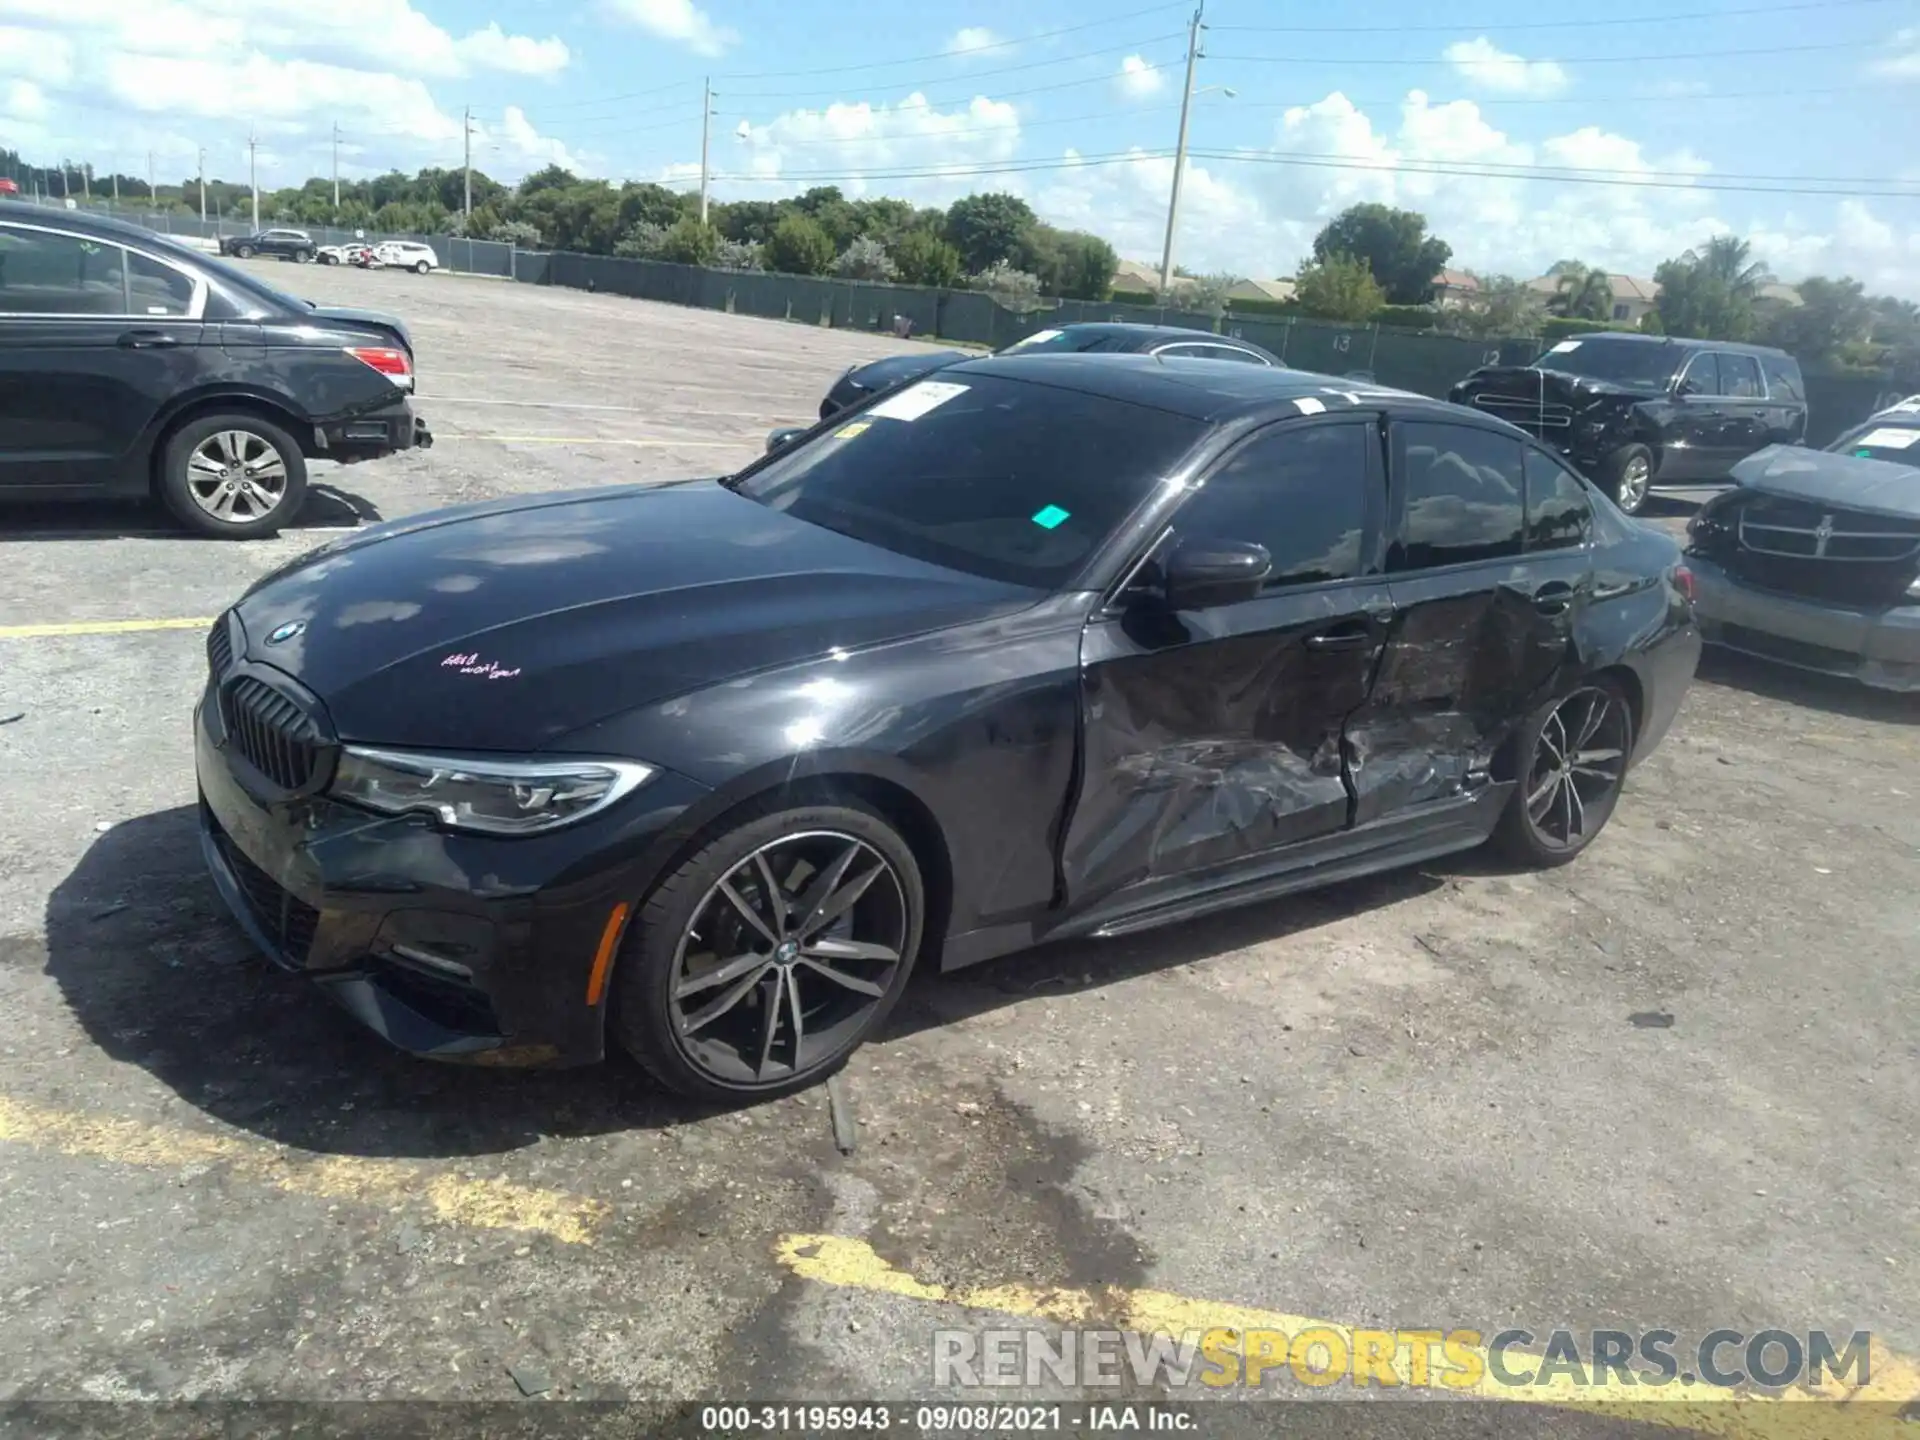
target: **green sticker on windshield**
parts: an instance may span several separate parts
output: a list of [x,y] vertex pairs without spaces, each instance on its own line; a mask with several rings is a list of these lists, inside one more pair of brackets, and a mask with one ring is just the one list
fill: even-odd
[[1032,522],[1046,529],[1054,529],[1070,517],[1070,512],[1056,505],[1050,504],[1032,516]]
[[1856,458],[1872,458],[1872,451],[1868,449],[1863,448],[1856,449],[1853,453]]

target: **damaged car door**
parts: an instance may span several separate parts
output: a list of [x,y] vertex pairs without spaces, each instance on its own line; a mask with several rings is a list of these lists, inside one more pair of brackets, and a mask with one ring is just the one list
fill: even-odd
[[1451,422],[1396,421],[1390,429],[1392,466],[1386,563],[1395,619],[1374,687],[1350,726],[1357,823],[1364,824],[1418,806],[1454,800],[1490,780],[1493,757],[1512,731],[1552,692],[1573,653],[1574,634],[1592,590],[1591,511],[1583,485],[1563,463],[1507,431]]
[[[1345,720],[1365,699],[1391,614],[1376,555],[1385,488],[1377,415],[1281,422],[1256,433],[1219,460],[1174,514],[1170,529],[1108,608],[1093,618],[1082,645],[1084,744],[1081,786],[1063,846],[1063,873],[1069,904],[1080,905],[1134,886],[1226,871],[1284,845],[1343,830],[1352,819],[1343,740]],[[1254,592],[1220,603],[1187,603],[1169,582],[1184,547],[1244,549],[1264,546],[1270,566]]]

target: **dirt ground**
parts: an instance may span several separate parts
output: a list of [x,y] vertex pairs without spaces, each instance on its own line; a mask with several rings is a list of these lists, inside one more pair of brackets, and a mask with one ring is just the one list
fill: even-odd
[[[202,625],[259,573],[345,526],[478,497],[735,469],[775,424],[804,423],[839,370],[904,342],[504,282],[266,265],[270,278],[319,299],[397,310],[415,326],[433,450],[315,475],[324,488],[300,526],[272,543],[200,542],[147,510],[13,509],[0,516],[0,1188],[0,1399],[259,1399],[934,1398],[934,1330],[1059,1321],[1047,1293],[1182,1296],[1200,1316],[1251,1310],[1364,1326],[1873,1331],[1889,1357],[1920,1352],[1915,1140],[1920,1104],[1920,705],[1711,655],[1669,740],[1634,777],[1606,835],[1575,865],[1549,874],[1507,874],[1472,856],[1125,940],[1057,946],[947,978],[928,975],[844,1077],[857,1146],[837,1149],[824,1090],[735,1113],[699,1113],[656,1093],[628,1063],[554,1076],[440,1068],[395,1055],[304,986],[255,960],[203,877],[194,836],[188,714],[203,680]],[[1417,1434],[1475,1433],[1425,1405]]]

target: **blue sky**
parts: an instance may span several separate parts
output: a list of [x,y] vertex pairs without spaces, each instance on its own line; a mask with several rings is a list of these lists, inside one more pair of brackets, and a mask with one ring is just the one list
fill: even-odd
[[[555,159],[588,173],[691,184],[698,173],[701,78],[713,76],[715,194],[773,198],[820,182],[940,204],[972,189],[1014,189],[1051,221],[1100,231],[1131,258],[1158,260],[1191,1],[1148,8],[1125,0],[993,0],[958,8],[790,0],[0,0],[0,140],[43,160],[78,154],[140,172],[151,148],[163,176],[190,172],[203,145],[213,172],[243,178],[249,127],[259,135],[263,184],[326,172],[337,122],[346,174],[460,162],[462,110],[475,113],[476,165],[507,179]],[[1447,9],[1401,0],[1309,8],[1262,0],[1210,0],[1177,258],[1197,268],[1263,276],[1290,273],[1323,220],[1354,200],[1380,199],[1425,210],[1464,266],[1526,276],[1567,255],[1634,274],[1720,230],[1744,233],[1783,277],[1850,272],[1877,288],[1920,298],[1920,0],[1672,0],[1636,8],[1467,0]]]

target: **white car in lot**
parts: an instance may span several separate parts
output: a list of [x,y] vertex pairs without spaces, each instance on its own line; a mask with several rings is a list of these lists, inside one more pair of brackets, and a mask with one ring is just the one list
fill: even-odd
[[374,248],[374,263],[380,267],[408,269],[424,276],[440,267],[440,261],[431,246],[419,242],[390,241],[381,243]]

